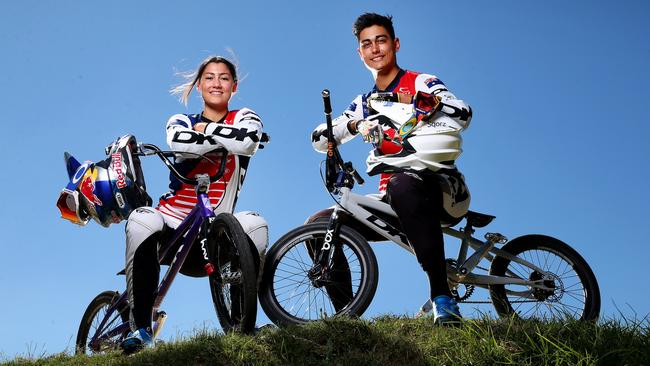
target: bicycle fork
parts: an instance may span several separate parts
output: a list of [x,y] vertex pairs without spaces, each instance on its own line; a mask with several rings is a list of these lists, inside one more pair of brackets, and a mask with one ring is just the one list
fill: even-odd
[[204,269],[207,275],[209,276],[213,274],[215,270],[214,266],[211,262],[208,253],[207,243],[208,237],[211,233],[209,231],[210,226],[216,218],[210,217],[204,221],[202,225],[201,232],[203,233],[202,238],[200,241],[200,247],[203,258],[205,262]]
[[320,248],[316,248],[317,242],[314,243],[311,249],[314,252],[312,256],[314,260],[314,264],[308,273],[308,276],[314,286],[318,288],[323,286],[330,281],[329,275],[331,254],[334,246],[339,245],[339,237],[341,226],[341,224],[337,210],[335,208],[330,217],[323,242]]

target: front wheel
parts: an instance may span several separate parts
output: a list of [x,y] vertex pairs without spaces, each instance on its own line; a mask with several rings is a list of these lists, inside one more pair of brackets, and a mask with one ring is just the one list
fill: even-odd
[[543,273],[500,256],[495,258],[490,267],[490,274],[495,276],[510,277],[541,282],[546,288],[517,285],[490,285],[490,294],[494,306],[499,316],[510,316],[514,314],[519,317],[540,319],[563,318],[567,317],[584,320],[597,320],[600,309],[600,293],[596,278],[586,261],[571,247],[558,239],[541,235],[528,235],[513,239],[501,249],[534,265],[543,271]]
[[334,244],[331,251],[330,268],[316,277],[313,270],[315,261],[322,246],[327,230],[328,222],[317,222],[298,227],[287,233],[272,246],[266,257],[259,295],[261,304],[268,317],[277,325],[305,324],[310,321],[338,315],[359,316],[366,310],[375,294],[378,281],[377,261],[373,252],[365,239],[355,231],[345,226],[341,227],[338,244]]
[[254,330],[257,312],[257,271],[253,255],[246,235],[237,219],[232,214],[222,213],[212,220],[207,236],[210,261],[216,269],[209,277],[209,282],[216,313],[224,332],[237,331],[244,333],[250,333]]
[[125,302],[114,311],[107,317],[109,311],[116,303],[120,297],[118,292],[112,291],[104,291],[94,298],[88,306],[82,318],[79,328],[76,341],[76,354],[92,354],[101,353],[118,350],[120,343],[128,334],[129,330],[128,326],[124,326],[124,331],[116,331],[117,327],[129,321],[129,309]]

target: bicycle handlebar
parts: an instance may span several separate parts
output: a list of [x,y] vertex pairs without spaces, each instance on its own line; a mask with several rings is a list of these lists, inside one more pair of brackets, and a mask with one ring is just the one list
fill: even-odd
[[323,89],[322,95],[326,120],[328,144],[326,162],[326,186],[330,192],[334,190],[339,170],[344,170],[347,174],[351,175],[356,182],[361,185],[364,184],[364,180],[354,168],[351,162],[344,162],[337,147],[337,146],[333,133],[333,127],[331,115],[332,110],[331,106],[330,93],[329,89]]
[[331,113],[332,111],[330,99],[330,93],[328,89],[324,89],[322,92],[322,95],[324,103],[324,111],[326,115],[330,115],[330,119],[331,117]]
[[[157,155],[169,169],[172,174],[182,182],[187,184],[196,186],[200,182],[196,179],[187,177],[179,173],[174,167],[172,162],[167,158],[175,156],[177,152],[171,151],[164,151],[155,145],[151,144],[139,144],[138,149],[139,150],[135,155],[143,156]],[[196,156],[207,160],[213,164],[219,166],[219,169],[216,174],[210,177],[210,183],[216,182],[218,180],[222,177],[225,171],[228,152],[224,147],[213,150],[222,154],[219,164],[218,164],[211,159],[200,154],[188,153],[182,153]]]

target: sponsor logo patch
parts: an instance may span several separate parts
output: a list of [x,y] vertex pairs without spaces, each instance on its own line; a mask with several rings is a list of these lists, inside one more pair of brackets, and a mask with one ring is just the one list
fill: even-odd
[[126,183],[124,171],[124,166],[122,163],[122,157],[120,153],[115,153],[111,155],[112,159],[112,163],[111,163],[113,171],[117,174],[117,180],[116,184],[118,188],[122,188],[126,187]]
[[431,88],[436,85],[444,85],[444,83],[438,79],[434,77],[432,77],[428,79],[423,82],[427,85],[427,87]]
[[94,182],[91,176],[86,176],[81,183],[79,189],[80,191],[89,201],[101,206],[103,205],[102,201],[94,194],[95,187]]

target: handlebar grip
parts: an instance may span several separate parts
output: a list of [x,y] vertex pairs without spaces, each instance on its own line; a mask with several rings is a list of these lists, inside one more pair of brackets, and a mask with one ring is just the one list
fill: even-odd
[[358,172],[355,170],[353,173],[353,177],[356,181],[358,184],[363,185],[365,183],[364,179],[360,176]]
[[332,111],[330,99],[330,93],[328,89],[324,89],[322,92],[322,96],[324,104],[324,112],[327,114],[331,114]]

